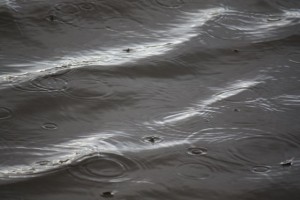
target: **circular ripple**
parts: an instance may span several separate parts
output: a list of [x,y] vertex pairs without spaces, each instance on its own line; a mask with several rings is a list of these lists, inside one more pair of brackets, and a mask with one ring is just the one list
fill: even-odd
[[87,156],[80,159],[69,168],[70,173],[75,177],[81,179],[89,181],[100,182],[121,182],[129,180],[133,178],[130,174],[130,172],[141,168],[141,166],[135,161],[121,155],[114,154],[110,154],[106,153],[107,154],[96,154]]
[[198,147],[190,147],[192,148],[188,148],[187,153],[191,155],[203,155],[207,154],[207,150],[206,148]]
[[104,28],[103,23],[108,17],[109,16],[118,16],[118,11],[112,6],[108,5],[108,3],[104,1],[100,1],[96,3],[89,2],[69,3],[60,3],[55,5],[52,11],[52,14],[56,16],[61,22],[78,27],[82,27],[92,29],[99,29]]
[[288,54],[289,61],[292,62],[296,63],[300,63],[300,53],[294,53],[289,55]]
[[254,37],[251,35],[247,35],[252,32],[246,29],[249,27],[252,27],[255,22],[253,21],[254,19],[246,15],[241,15],[237,13],[233,14],[227,14],[219,17],[211,23],[209,25],[207,28],[207,33],[216,38],[226,40],[242,40]]
[[43,129],[50,130],[54,130],[58,128],[58,126],[54,123],[44,123],[42,126]]
[[177,8],[181,7],[184,3],[184,1],[182,0],[156,0],[154,1],[158,3],[157,4],[163,7],[172,8]]
[[269,166],[256,166],[252,168],[252,172],[257,173],[267,173],[271,171],[271,167]]
[[213,173],[214,173],[212,169],[205,165],[197,163],[186,163],[188,164],[183,164],[178,166],[176,169],[178,175],[185,178],[197,180],[201,180],[209,178]]
[[24,82],[17,83],[12,83],[15,88],[21,90],[25,91],[40,92],[46,92],[65,91],[63,90],[67,89],[68,83],[66,80],[52,76],[47,76],[43,77],[39,77],[35,79],[30,79]]
[[229,148],[229,153],[236,161],[240,162],[244,162],[254,164],[275,165],[287,155],[296,155],[299,148],[299,145],[289,140],[270,135],[265,135],[255,136],[255,135],[247,137],[242,137],[236,140],[232,144],[228,144]]
[[76,14],[80,12],[80,10],[78,6],[74,4],[68,3],[60,3],[58,4],[57,4],[54,6],[55,10],[56,10],[61,13],[68,14]]
[[4,107],[0,107],[0,120],[5,119],[11,118],[12,116],[12,111],[7,108]]
[[128,18],[121,17],[117,17],[115,18],[111,18],[106,20],[105,22],[105,26],[108,30],[119,31],[127,31],[129,32],[136,31],[142,28],[142,26],[138,21]]
[[78,80],[70,81],[69,86],[69,87],[65,92],[67,95],[73,98],[78,99],[92,100],[97,99],[104,99],[109,96],[113,93],[111,88],[106,82],[98,80],[84,79],[80,79],[82,80]]
[[295,157],[299,156],[299,148],[300,144],[286,136],[284,137],[279,136],[278,133],[262,131],[258,129],[248,128],[238,128],[234,127],[230,128],[214,127],[216,128],[211,128],[205,129],[194,134],[189,137],[189,141],[194,142],[209,143],[211,148],[215,148],[222,152],[226,155],[227,159],[234,163],[241,165],[263,166],[267,165],[268,166],[278,165],[279,162],[283,160],[287,157]]

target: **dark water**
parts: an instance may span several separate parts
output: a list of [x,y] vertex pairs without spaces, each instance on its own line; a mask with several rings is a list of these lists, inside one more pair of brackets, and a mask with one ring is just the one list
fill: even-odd
[[0,8],[0,200],[67,200],[90,200],[107,199],[130,200],[154,200],[167,199],[177,200],[281,199],[300,200],[300,45],[300,1],[292,0],[85,0],[1,0]]

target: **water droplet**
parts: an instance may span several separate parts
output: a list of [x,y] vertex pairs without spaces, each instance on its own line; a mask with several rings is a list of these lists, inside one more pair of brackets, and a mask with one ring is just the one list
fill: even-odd
[[42,128],[45,129],[50,130],[54,130],[58,128],[58,126],[54,123],[46,123],[42,125]]
[[188,154],[193,155],[203,155],[207,154],[207,149],[206,148],[198,147],[199,148],[195,147],[191,147],[193,148],[188,148]]
[[9,111],[9,109],[4,107],[0,107],[0,120],[7,119],[12,117],[12,113],[10,109]]

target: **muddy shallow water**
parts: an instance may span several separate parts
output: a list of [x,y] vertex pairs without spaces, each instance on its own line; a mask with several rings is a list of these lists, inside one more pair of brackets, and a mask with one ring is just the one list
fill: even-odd
[[146,200],[171,199],[204,200],[255,199],[299,199],[300,153],[300,69],[300,3],[296,0],[200,0],[52,0],[2,0],[0,4],[0,200],[64,199],[81,200],[111,199],[128,200],[142,199]]

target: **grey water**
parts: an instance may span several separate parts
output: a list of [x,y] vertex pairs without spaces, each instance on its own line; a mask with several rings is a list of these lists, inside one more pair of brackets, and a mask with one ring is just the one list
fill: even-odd
[[298,200],[300,196],[300,44],[300,2],[295,0],[81,0],[0,0],[0,200],[92,200],[107,199],[130,200],[156,200],[160,199],[187,200],[232,200],[283,199]]

